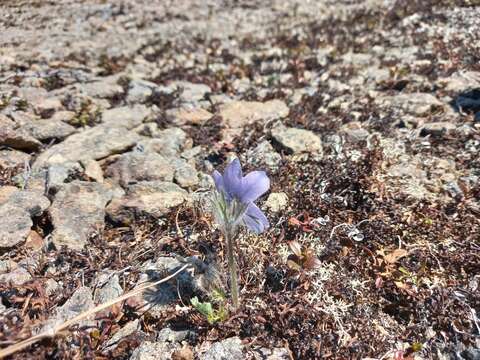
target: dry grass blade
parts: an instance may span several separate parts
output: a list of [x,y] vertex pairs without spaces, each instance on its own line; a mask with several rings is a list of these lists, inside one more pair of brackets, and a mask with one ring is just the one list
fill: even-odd
[[173,278],[185,270],[185,269],[191,265],[187,264],[172,274],[162,279],[152,283],[147,283],[127,293],[108,302],[99,305],[87,311],[82,313],[58,326],[49,331],[45,331],[39,334],[17,343],[2,350],[0,350],[0,359],[13,354],[41,340],[49,338],[53,338],[59,333],[67,329],[71,326],[84,319],[117,303],[125,300],[133,296],[135,296],[147,289],[158,285],[167,281]]

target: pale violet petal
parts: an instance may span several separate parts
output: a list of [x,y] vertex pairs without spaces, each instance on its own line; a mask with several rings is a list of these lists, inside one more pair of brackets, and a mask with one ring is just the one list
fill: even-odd
[[225,187],[223,177],[217,170],[215,170],[212,175],[216,187],[218,191],[225,191]]
[[257,233],[257,234],[261,233],[266,230],[269,226],[268,220],[262,211],[254,204],[250,203],[247,210],[246,214],[244,216],[243,220],[247,228],[253,232]]
[[240,161],[237,158],[230,162],[227,166],[224,171],[223,178],[224,186],[227,193],[232,196],[238,196],[241,190],[242,172]]
[[268,177],[264,171],[253,171],[248,174],[242,179],[241,190],[238,195],[241,201],[245,203],[253,202],[265,193],[270,187],[270,181]]

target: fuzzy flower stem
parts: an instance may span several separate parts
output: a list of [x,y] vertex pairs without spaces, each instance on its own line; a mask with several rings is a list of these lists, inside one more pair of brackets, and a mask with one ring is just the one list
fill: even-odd
[[237,310],[239,306],[239,299],[237,266],[234,255],[234,227],[230,225],[226,225],[224,234],[226,240],[227,254],[228,266],[230,277],[230,283],[232,299],[234,310]]
[[235,159],[227,165],[222,175],[218,171],[214,171],[212,175],[215,182],[216,190],[213,194],[212,199],[212,206],[215,217],[223,232],[227,249],[227,255],[228,267],[230,275],[230,284],[233,306],[236,311],[239,306],[239,299],[238,276],[237,265],[234,254],[235,249],[235,238],[238,226],[243,225],[253,232],[259,234],[269,228],[269,222],[265,215],[253,202],[267,192],[270,186],[270,181],[265,172],[261,171],[253,171],[244,176],[239,159]]

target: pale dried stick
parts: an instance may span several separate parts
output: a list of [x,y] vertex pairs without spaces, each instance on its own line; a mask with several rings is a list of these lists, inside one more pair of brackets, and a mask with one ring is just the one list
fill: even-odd
[[12,354],[25,348],[41,340],[49,338],[53,338],[59,333],[69,328],[69,327],[82,320],[117,303],[139,294],[148,288],[150,288],[165,282],[173,278],[185,270],[191,264],[186,264],[172,274],[162,279],[152,283],[146,283],[121,296],[86,311],[67,321],[62,324],[57,326],[50,330],[45,331],[39,334],[19,342],[4,349],[0,350],[0,359]]

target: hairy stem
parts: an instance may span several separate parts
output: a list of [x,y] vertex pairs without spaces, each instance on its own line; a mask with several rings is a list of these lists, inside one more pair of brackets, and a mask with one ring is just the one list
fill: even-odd
[[235,310],[237,310],[239,306],[239,296],[238,285],[237,270],[237,266],[234,255],[234,231],[232,225],[226,226],[225,231],[225,237],[226,241],[227,253],[228,266],[230,277],[230,283],[232,299],[233,305]]

